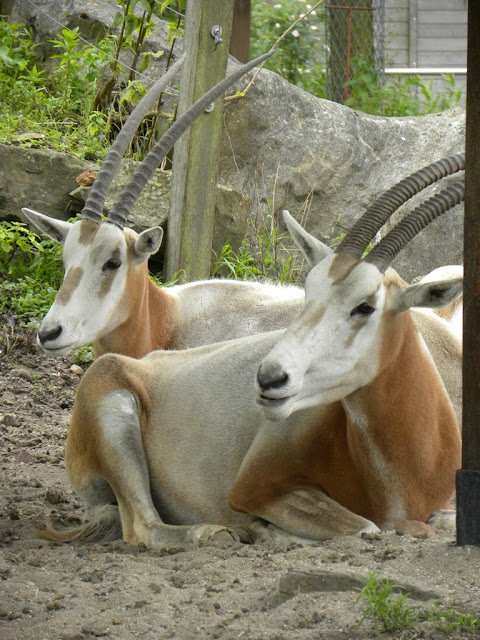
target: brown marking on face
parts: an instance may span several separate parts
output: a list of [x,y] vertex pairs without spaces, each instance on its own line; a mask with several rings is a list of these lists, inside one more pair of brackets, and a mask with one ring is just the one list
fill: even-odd
[[152,351],[160,349],[174,349],[179,348],[175,341],[178,322],[176,302],[172,296],[165,290],[159,287],[150,279],[147,260],[139,265],[134,264],[135,257],[133,244],[137,236],[126,229],[127,255],[128,266],[124,292],[113,314],[125,314],[126,320],[107,335],[102,337],[94,342],[95,357],[110,352],[122,354],[134,358],[141,358]]
[[[100,300],[103,300],[109,293],[112,287],[115,277],[118,272],[117,268],[112,270],[106,270],[103,276],[102,281],[98,295]],[[116,259],[120,258],[121,252],[118,246],[112,253],[110,259]]]
[[316,305],[312,302],[308,302],[305,307],[298,319],[301,325],[302,330],[310,331],[320,323],[323,316],[325,314],[326,308],[324,305]]
[[344,253],[338,253],[333,260],[330,266],[328,274],[331,279],[332,277],[333,284],[334,284],[346,278],[357,264],[359,261]]
[[78,240],[79,244],[86,245],[92,244],[95,236],[100,226],[99,224],[91,220],[87,219],[81,220],[79,239]]
[[71,267],[66,274],[63,282],[56,296],[56,300],[59,304],[66,305],[69,301],[73,293],[78,286],[82,277],[83,277],[84,271],[82,267],[78,266],[79,267]]

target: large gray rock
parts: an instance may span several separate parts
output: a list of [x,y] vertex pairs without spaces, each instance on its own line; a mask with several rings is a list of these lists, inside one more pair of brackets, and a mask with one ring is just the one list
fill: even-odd
[[75,181],[76,177],[86,169],[93,168],[92,164],[65,153],[42,149],[31,149],[10,145],[0,144],[0,218],[21,218],[21,207],[27,207],[57,218],[66,219],[75,214],[69,193],[78,186]]
[[[27,149],[15,146],[0,144],[0,219],[23,219],[20,208],[28,207],[59,219],[69,219],[82,209],[89,187],[80,187],[75,179],[86,170],[96,168],[93,164],[53,150]],[[249,198],[235,190],[218,184],[215,219],[215,230],[213,248],[218,255],[227,240],[236,251],[245,236],[251,205]],[[130,214],[128,224],[138,231],[157,225],[165,225],[169,212],[171,172],[157,170],[138,200]],[[107,196],[104,212],[108,213],[139,163],[125,158],[121,163]]]
[[[317,98],[291,85],[274,73],[262,70],[247,97],[226,103],[225,133],[220,164],[222,181],[251,196],[254,208],[269,208],[268,203],[274,200],[276,212],[286,207],[298,219],[303,219],[308,230],[320,237],[336,236],[341,228],[348,229],[367,207],[380,195],[394,184],[416,170],[447,155],[464,151],[465,111],[459,108],[448,112],[416,117],[393,118],[371,116],[332,102]],[[394,265],[406,279],[410,279],[443,264],[463,262],[463,207],[459,206],[431,225],[400,254]],[[425,190],[422,199],[438,189],[438,185]],[[243,89],[249,80],[242,80],[236,88]],[[463,179],[463,172],[456,177]]]

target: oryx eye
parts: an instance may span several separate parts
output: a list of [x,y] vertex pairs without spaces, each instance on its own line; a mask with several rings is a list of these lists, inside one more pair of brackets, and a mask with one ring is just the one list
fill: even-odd
[[356,316],[367,316],[372,314],[375,310],[375,308],[374,308],[367,303],[366,302],[362,302],[362,303],[353,309],[350,315],[351,317]]
[[115,270],[119,268],[121,264],[121,261],[117,258],[111,258],[103,265],[102,270],[103,272],[107,271],[111,271]]

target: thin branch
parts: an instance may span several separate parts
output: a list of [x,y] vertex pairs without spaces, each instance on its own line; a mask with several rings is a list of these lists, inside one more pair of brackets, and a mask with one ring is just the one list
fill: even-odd
[[[296,26],[300,21],[304,19],[323,3],[326,0],[320,0],[304,14],[297,19],[277,40],[271,49],[275,50],[278,46],[285,38]],[[234,95],[225,98],[225,101],[232,101],[244,97],[253,85],[259,73],[267,61],[265,60],[258,68],[247,86],[244,91],[238,92]]]

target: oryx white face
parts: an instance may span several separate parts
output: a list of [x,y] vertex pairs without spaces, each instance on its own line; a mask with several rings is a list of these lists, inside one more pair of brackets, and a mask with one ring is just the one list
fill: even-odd
[[84,345],[108,333],[126,319],[126,299],[122,304],[127,273],[127,245],[124,232],[113,224],[103,223],[98,225],[85,219],[72,224],[65,238],[63,253],[65,272],[64,280],[52,306],[42,322],[37,335],[37,342],[49,355],[60,356],[68,355],[74,348]]
[[297,410],[340,400],[372,380],[377,370],[381,339],[380,328],[385,299],[383,276],[375,265],[364,262],[358,262],[343,254],[325,256],[310,272],[305,283],[306,300],[304,309],[260,366],[256,380],[257,401],[263,408],[267,417],[273,420],[281,420]]
[[146,230],[139,235],[129,229],[121,229],[115,225],[107,222],[96,223],[90,220],[80,220],[72,224],[54,219],[29,209],[23,209],[25,216],[39,231],[64,244],[63,255],[65,278],[52,306],[40,325],[37,335],[37,342],[47,354],[55,356],[66,356],[74,349],[104,337],[125,322],[131,310],[131,297],[128,292],[128,282],[132,288],[138,287],[133,278],[135,270],[146,261],[151,254],[157,251],[161,243],[163,232],[159,226]]

